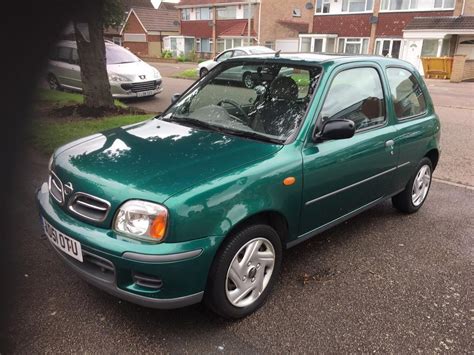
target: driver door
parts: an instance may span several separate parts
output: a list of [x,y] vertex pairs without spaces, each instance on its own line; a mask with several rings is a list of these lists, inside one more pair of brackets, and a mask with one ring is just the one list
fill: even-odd
[[385,97],[379,68],[374,66],[358,67],[344,67],[332,76],[322,108],[318,117],[318,123],[334,119],[349,119],[354,121],[357,130],[354,136],[348,139],[321,141],[316,143],[310,138],[303,151],[303,162],[304,186],[301,227],[301,235],[322,230],[360,210],[373,204],[393,192],[394,171],[397,165],[398,148],[394,146],[396,131],[388,122]]

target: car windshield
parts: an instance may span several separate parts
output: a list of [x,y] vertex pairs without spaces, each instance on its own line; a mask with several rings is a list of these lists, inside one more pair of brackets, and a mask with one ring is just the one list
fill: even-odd
[[301,124],[311,97],[320,75],[321,71],[319,67],[285,65],[268,62],[235,62],[227,62],[211,73],[177,101],[171,108],[160,117],[165,120],[175,121],[180,124],[242,136],[253,139],[278,143],[284,143]]
[[138,62],[139,58],[124,48],[117,45],[106,45],[106,58],[107,64],[120,64]]

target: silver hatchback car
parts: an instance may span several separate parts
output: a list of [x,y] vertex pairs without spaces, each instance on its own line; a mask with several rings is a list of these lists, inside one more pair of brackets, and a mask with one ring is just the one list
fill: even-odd
[[[157,69],[146,63],[124,48],[111,42],[105,41],[106,52],[107,70],[111,87],[111,91],[114,98],[127,98],[153,96],[163,91],[161,74]],[[77,51],[77,46],[75,41],[60,41],[55,47],[50,55],[47,76],[48,83],[51,89],[56,89],[65,88],[77,91],[82,91],[82,86],[79,59]]]

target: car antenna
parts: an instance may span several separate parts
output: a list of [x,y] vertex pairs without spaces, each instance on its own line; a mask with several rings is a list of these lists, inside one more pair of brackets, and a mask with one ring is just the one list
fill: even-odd
[[276,57],[280,57],[281,49],[277,51],[274,56]]

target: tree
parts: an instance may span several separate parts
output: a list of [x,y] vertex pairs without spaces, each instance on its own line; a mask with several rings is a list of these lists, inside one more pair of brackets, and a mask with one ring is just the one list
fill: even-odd
[[109,110],[114,108],[114,103],[111,93],[106,64],[106,53],[103,33],[105,27],[112,26],[118,26],[122,23],[125,14],[122,2],[121,0],[95,0],[83,2],[86,8],[81,11],[81,16],[74,20],[74,27],[80,64],[84,98],[84,105],[90,111],[98,113],[103,110]]

